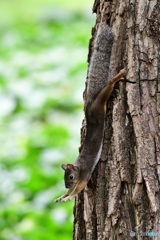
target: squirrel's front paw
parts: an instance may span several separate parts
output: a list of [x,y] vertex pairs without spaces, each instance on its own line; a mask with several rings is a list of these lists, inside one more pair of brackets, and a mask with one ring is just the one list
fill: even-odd
[[69,201],[74,197],[70,196],[64,197],[63,196],[58,198],[54,201],[57,202],[64,202]]
[[66,202],[71,200],[76,196],[68,196],[62,199],[61,200],[61,201]]
[[62,200],[59,198],[58,198],[54,200],[54,202],[58,202]]
[[53,202],[58,202],[62,201],[63,197],[62,196],[58,198]]

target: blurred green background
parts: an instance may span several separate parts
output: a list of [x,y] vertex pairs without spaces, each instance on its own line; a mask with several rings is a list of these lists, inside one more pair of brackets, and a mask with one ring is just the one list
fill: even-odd
[[69,0],[0,0],[0,7],[0,120],[0,240],[54,240],[58,238],[62,240],[72,239],[73,206],[74,201],[67,203],[54,203],[54,199],[58,197],[65,192],[63,177],[63,172],[59,166],[63,163],[74,162],[77,156],[80,139],[80,129],[83,116],[83,100],[82,95],[85,85],[87,66],[88,43],[95,20],[92,14],[93,0],[83,0],[79,1]]

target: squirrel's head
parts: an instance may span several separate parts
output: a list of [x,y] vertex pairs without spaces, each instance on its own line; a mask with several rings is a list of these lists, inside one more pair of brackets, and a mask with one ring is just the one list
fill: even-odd
[[79,179],[79,167],[72,164],[62,164],[61,166],[62,168],[65,172],[64,178],[65,182],[65,186],[66,188],[70,188],[74,187],[77,183]]

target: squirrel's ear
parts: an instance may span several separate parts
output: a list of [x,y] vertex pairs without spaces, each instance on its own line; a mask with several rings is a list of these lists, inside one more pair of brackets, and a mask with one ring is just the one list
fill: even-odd
[[73,170],[79,172],[79,167],[72,164],[63,164],[62,163],[61,168],[66,171],[68,169]]
[[71,170],[78,171],[79,173],[79,167],[73,164],[67,164],[67,168]]
[[61,167],[64,171],[67,169],[67,165],[66,164],[62,164]]
[[79,167],[74,165],[73,166],[73,170],[79,172]]
[[72,164],[67,164],[67,168],[71,170],[74,170],[74,165]]

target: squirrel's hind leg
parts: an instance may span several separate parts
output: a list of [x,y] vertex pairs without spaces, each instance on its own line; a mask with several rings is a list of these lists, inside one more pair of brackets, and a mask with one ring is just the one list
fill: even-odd
[[118,74],[111,79],[109,81],[106,86],[102,89],[98,96],[98,100],[102,103],[105,104],[109,98],[113,90],[114,86],[116,83],[117,82],[123,77],[125,76],[125,72],[123,68]]

